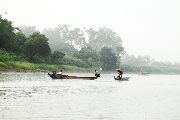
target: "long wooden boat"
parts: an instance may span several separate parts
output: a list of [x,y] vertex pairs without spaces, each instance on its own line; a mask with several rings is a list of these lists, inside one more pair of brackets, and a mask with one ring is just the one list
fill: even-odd
[[115,81],[116,80],[123,81],[128,81],[130,77],[121,77],[123,78],[116,77],[114,76]]
[[97,76],[91,77],[87,77],[73,76],[65,75],[53,74],[55,73],[52,74],[48,73],[49,76],[53,79],[77,79],[90,80],[94,80],[98,78],[98,76],[96,77]]

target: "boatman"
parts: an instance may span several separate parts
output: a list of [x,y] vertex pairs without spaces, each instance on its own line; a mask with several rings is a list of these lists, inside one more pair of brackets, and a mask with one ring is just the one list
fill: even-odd
[[119,78],[122,79],[123,71],[121,69],[117,69],[118,75]]
[[59,75],[62,75],[62,70],[59,71],[61,72],[58,72]]
[[96,77],[100,77],[100,75],[96,69],[95,71],[95,75]]

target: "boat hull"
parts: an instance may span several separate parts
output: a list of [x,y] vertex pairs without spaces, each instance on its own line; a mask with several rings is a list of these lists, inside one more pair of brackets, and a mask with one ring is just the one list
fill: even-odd
[[99,77],[84,77],[72,76],[64,75],[52,74],[48,73],[49,76],[53,79],[77,79],[90,80],[94,80],[98,78]]
[[114,76],[115,81],[116,80],[123,81],[128,81],[130,77],[122,77],[121,79]]

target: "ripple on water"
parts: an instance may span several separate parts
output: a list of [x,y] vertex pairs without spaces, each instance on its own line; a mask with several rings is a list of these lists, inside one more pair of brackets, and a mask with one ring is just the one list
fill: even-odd
[[179,76],[168,76],[156,75],[142,76],[132,75],[130,81],[126,82],[120,82],[113,79],[114,74],[104,74],[98,79],[94,81],[72,80],[53,80],[48,77],[47,74],[41,73],[9,73],[5,74],[1,74],[0,85],[0,119],[5,120],[30,120],[47,120],[51,119],[56,120],[82,120],[86,119],[93,120],[158,120],[180,120],[180,114],[179,110],[180,106],[179,102],[180,96],[180,85]]

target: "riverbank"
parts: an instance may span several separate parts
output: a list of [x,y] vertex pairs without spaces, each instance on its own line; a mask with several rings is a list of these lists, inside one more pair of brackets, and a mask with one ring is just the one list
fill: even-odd
[[[31,63],[26,61],[20,62],[22,61],[7,61],[5,62],[0,62],[0,73],[3,72],[46,72],[46,73],[50,71],[58,71],[62,69],[63,71],[70,72],[77,72],[90,73],[94,73],[94,70],[98,68],[96,67],[86,68],[69,65],[65,65],[49,64],[42,63],[40,64]],[[180,74],[180,68],[178,67],[169,67],[151,66],[147,66],[149,67],[145,67],[144,70],[149,72],[151,74]],[[131,74],[140,74],[139,71],[142,68],[139,66],[127,66],[121,65],[121,67],[124,71],[124,73]],[[114,71],[101,71],[101,73],[116,73],[115,69]]]
[[57,71],[61,69],[62,69],[67,72],[94,72],[94,69],[96,68],[83,68],[75,66],[65,65],[59,65],[43,64],[45,63],[41,64],[38,64],[27,62],[11,61],[9,62],[0,62],[0,71],[11,72],[9,71],[18,72],[45,72],[52,71],[56,70]]

